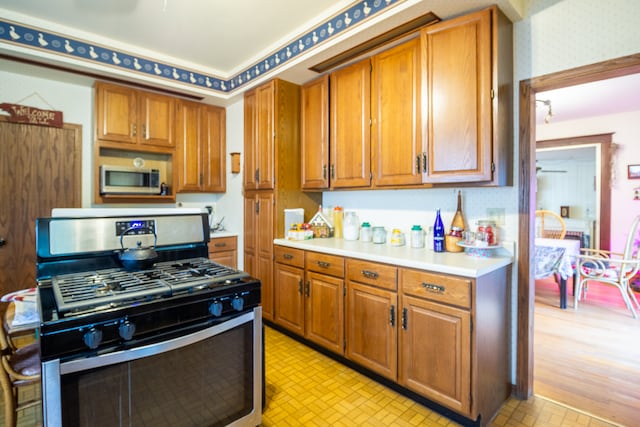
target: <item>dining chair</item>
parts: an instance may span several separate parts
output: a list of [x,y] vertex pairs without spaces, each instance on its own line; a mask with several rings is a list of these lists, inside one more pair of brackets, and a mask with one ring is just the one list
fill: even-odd
[[564,219],[559,215],[552,211],[546,210],[536,210],[536,237],[562,239],[564,239],[566,232],[566,225]]
[[0,384],[4,401],[4,417],[5,425],[9,427],[15,427],[17,423],[17,416],[18,412],[41,404],[40,392],[29,393],[29,398],[23,398],[26,393],[19,393],[26,386],[31,385],[36,392],[40,389],[36,386],[40,381],[41,373],[39,347],[38,342],[17,348],[11,345],[3,325],[0,329]]
[[633,219],[627,238],[623,253],[618,253],[605,250],[582,248],[581,253],[578,257],[578,268],[579,280],[574,296],[574,306],[577,310],[579,300],[586,297],[588,283],[597,283],[616,286],[619,290],[627,308],[631,311],[634,318],[638,318],[636,308],[640,308],[634,292],[630,286],[630,282],[637,273],[640,267],[640,255],[638,229],[640,222],[640,214]]

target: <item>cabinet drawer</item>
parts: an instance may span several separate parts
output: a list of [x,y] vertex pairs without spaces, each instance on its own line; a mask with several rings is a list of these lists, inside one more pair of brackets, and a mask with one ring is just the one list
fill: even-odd
[[402,292],[405,294],[467,308],[471,308],[471,280],[446,275],[430,273],[418,270],[400,269],[400,284]]
[[209,253],[213,253],[225,251],[237,250],[237,236],[230,236],[228,237],[222,237],[212,238],[209,243],[208,247]]
[[347,279],[361,283],[367,284],[394,291],[397,290],[397,267],[383,264],[353,259],[347,259],[346,263],[347,273]]
[[344,277],[344,259],[343,257],[319,253],[313,252],[307,252],[305,260],[305,270],[318,272],[338,277]]
[[280,246],[275,246],[275,261],[279,263],[293,266],[297,267],[304,268],[304,252],[303,250]]

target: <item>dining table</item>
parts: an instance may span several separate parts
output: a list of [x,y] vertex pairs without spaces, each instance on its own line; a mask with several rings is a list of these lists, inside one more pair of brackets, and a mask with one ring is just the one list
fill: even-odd
[[567,239],[535,238],[535,249],[533,261],[534,265],[534,279],[540,279],[554,275],[559,276],[560,296],[560,309],[566,309],[567,295],[567,279],[573,276],[574,286],[577,279],[575,266],[577,257],[580,253],[580,241],[575,239]]

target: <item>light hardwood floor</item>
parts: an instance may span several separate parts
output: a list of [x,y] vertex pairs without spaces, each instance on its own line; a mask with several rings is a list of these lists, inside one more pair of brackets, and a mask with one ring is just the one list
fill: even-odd
[[610,286],[590,284],[587,299],[580,302],[576,311],[573,307],[572,284],[568,283],[569,293],[567,310],[558,309],[559,297],[558,287],[552,279],[536,281],[536,302],[534,328],[534,394],[562,403],[623,426],[638,426],[640,413],[640,320],[636,320],[626,308],[617,289]]

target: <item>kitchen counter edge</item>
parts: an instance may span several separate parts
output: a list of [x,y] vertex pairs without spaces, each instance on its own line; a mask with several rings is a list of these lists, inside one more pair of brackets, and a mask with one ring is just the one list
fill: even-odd
[[280,239],[274,239],[274,244],[287,247],[353,258],[399,266],[472,278],[477,278],[509,265],[513,262],[513,256],[503,247],[495,249],[495,256],[487,258],[471,256],[464,253],[455,253],[449,252],[437,253],[427,248],[412,248],[408,246],[395,247],[385,244],[375,244],[367,242],[355,241],[347,241],[340,239],[329,238],[329,239],[296,240]]

